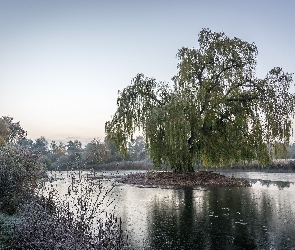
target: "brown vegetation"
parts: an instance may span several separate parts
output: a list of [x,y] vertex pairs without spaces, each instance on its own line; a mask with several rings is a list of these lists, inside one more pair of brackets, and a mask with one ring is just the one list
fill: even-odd
[[192,173],[186,173],[164,172],[156,172],[136,173],[127,175],[120,179],[119,182],[128,184],[147,185],[182,186],[201,186],[206,187],[210,186],[219,187],[241,187],[250,186],[250,184],[247,180],[238,178],[231,177],[227,177],[221,174],[210,171],[200,171]]

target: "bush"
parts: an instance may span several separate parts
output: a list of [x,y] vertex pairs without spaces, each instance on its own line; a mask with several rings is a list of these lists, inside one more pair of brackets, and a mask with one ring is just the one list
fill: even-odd
[[16,213],[20,204],[25,200],[32,196],[36,187],[40,184],[41,178],[45,173],[41,163],[38,160],[38,155],[32,154],[29,150],[22,147],[18,145],[10,144],[6,144],[0,148],[0,210],[9,214]]
[[69,187],[68,192],[64,198],[51,188],[45,196],[40,196],[31,202],[25,205],[22,211],[20,222],[15,228],[14,234],[10,245],[11,249],[120,249],[129,247],[127,237],[125,237],[121,228],[121,221],[116,218],[112,212],[106,212],[104,208],[108,206],[112,203],[106,195],[111,192],[112,188],[108,190],[97,184],[89,181],[81,177],[78,181],[74,181]]
[[72,180],[65,195],[59,194],[53,189],[53,186],[44,185],[42,190],[38,188],[44,174],[42,166],[38,160],[39,156],[33,154],[29,151],[17,145],[6,145],[0,148],[0,197],[1,209],[7,213],[12,214],[17,212],[17,220],[14,225],[0,224],[0,248],[5,246],[5,249],[117,249],[128,248],[128,240],[125,236],[121,228],[121,220],[116,218],[113,210],[108,209],[107,213],[105,209],[110,207],[113,201],[108,195],[112,191],[113,185],[108,189],[102,186],[100,182],[96,183],[90,181],[79,172],[79,176],[71,175],[68,180]]

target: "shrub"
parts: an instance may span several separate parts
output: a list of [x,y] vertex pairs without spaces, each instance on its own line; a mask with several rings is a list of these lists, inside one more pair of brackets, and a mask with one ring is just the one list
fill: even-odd
[[51,187],[45,193],[24,206],[21,215],[20,223],[15,228],[13,237],[10,246],[13,249],[120,249],[128,247],[128,241],[121,228],[121,220],[116,218],[113,211],[107,213],[104,209],[112,204],[112,201],[107,194],[111,193],[112,187],[108,189],[102,186],[88,180],[82,176],[76,180],[74,174],[71,178],[73,182],[68,186],[68,191],[65,195],[59,194]]
[[0,210],[10,214],[16,213],[20,204],[25,200],[32,196],[36,187],[40,184],[42,175],[44,176],[44,171],[42,165],[38,160],[38,156],[33,154],[28,150],[18,145],[10,144],[6,144],[0,148]]

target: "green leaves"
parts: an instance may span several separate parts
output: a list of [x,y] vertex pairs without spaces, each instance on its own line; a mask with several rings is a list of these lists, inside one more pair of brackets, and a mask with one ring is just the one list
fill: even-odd
[[217,166],[235,161],[250,161],[257,160],[266,165],[275,155],[272,150],[277,143],[288,144],[291,133],[291,117],[294,111],[294,95],[289,93],[292,74],[284,73],[281,68],[273,68],[263,80],[255,77],[257,49],[254,43],[249,43],[237,38],[230,39],[223,32],[217,33],[204,28],[199,35],[199,48],[181,48],[177,55],[179,60],[177,73],[172,79],[175,83],[172,91],[166,83],[157,82],[152,78],[147,78],[140,73],[133,79],[131,85],[120,92],[117,102],[118,108],[112,120],[106,123],[106,132],[109,139],[113,140],[121,151],[126,151],[126,142],[133,139],[133,133],[137,130],[143,130],[155,167],[166,164],[178,171],[191,171],[196,164]]
[[125,153],[127,149],[126,145],[127,141],[133,139],[133,135],[136,130],[146,130],[146,124],[152,113],[153,109],[162,106],[169,101],[171,91],[167,84],[162,82],[158,83],[152,78],[147,78],[142,74],[138,74],[132,81],[130,86],[121,91],[117,100],[118,109],[113,118],[112,121],[106,123],[105,127],[108,139],[112,140],[115,142],[118,149]]

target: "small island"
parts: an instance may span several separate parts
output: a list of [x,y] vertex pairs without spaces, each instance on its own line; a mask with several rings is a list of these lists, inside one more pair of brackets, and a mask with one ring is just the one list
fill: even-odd
[[131,184],[149,186],[170,186],[181,187],[186,186],[197,187],[248,187],[252,185],[245,179],[232,177],[228,177],[219,173],[216,173],[212,171],[200,171],[189,173],[163,172],[158,172],[153,171],[149,172],[143,173],[138,173],[128,174],[117,181],[126,184]]

